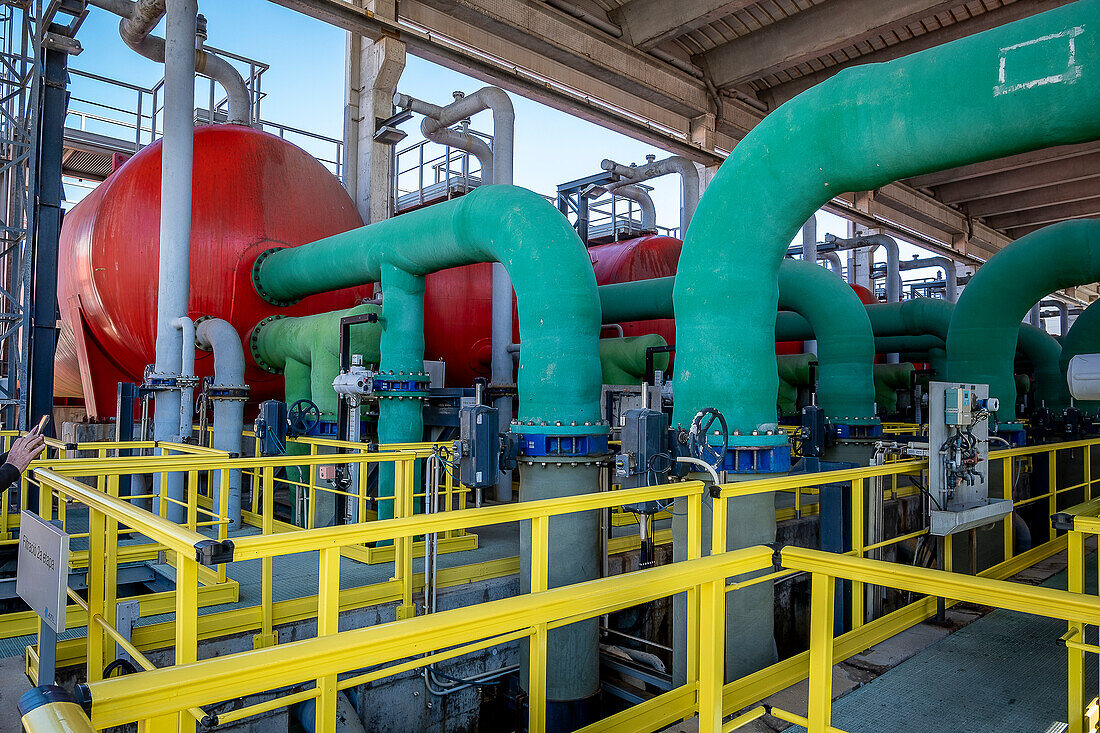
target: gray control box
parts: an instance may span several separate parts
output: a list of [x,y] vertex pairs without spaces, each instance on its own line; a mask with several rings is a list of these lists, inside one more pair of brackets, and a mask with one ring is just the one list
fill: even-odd
[[[662,452],[666,420],[665,415],[661,412],[648,409],[633,409],[625,412],[622,417],[621,440],[621,450],[616,458],[615,467],[616,482],[624,489],[658,484],[663,474],[656,471],[663,471],[667,464],[653,465],[656,461],[653,457]],[[647,502],[640,505],[632,505],[626,508],[632,511],[651,513],[659,510],[655,502]]]
[[458,464],[459,482],[470,488],[486,488],[495,485],[498,477],[500,446],[497,417],[498,409],[483,405],[462,406],[459,413],[460,431],[460,439],[455,442],[455,455]]

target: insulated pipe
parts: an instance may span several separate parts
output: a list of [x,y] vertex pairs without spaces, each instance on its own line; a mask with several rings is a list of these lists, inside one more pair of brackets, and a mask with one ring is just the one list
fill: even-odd
[[[261,368],[274,373],[283,373],[285,377],[286,398],[289,404],[305,397],[317,404],[323,419],[335,420],[339,399],[333,388],[333,382],[339,373],[340,320],[345,317],[372,313],[381,314],[382,310],[378,305],[362,304],[349,309],[298,317],[265,319],[255,327],[248,338],[253,359]],[[350,353],[363,355],[365,364],[378,365],[380,360],[380,342],[381,328],[379,324],[367,323],[351,327]],[[308,372],[308,385],[303,385],[295,365],[302,365]]]
[[817,217],[815,213],[805,222],[801,230],[802,238],[802,258],[806,261],[816,264],[818,262],[817,235]]
[[[455,101],[446,107],[436,107],[399,93],[394,98],[395,106],[409,108],[425,116],[420,129],[427,139],[474,153],[482,165],[482,180],[497,185],[513,185],[515,119],[514,108],[507,93],[496,87],[485,87],[468,96],[455,95]],[[492,263],[491,331],[491,381],[494,386],[510,387],[514,385],[514,361],[509,350],[513,340],[513,288],[506,269],[501,263]],[[485,110],[491,111],[493,118],[493,146],[491,151],[484,141],[468,133],[451,130],[450,125]],[[501,434],[507,432],[514,412],[512,396],[503,395],[493,400],[498,412],[498,429]],[[500,471],[495,491],[496,501],[511,502],[513,486],[511,471]]]
[[899,302],[901,298],[900,256],[897,242],[893,238],[883,234],[864,235],[849,239],[842,239],[830,234],[825,237],[827,243],[835,244],[838,250],[854,249],[865,247],[877,248],[881,247],[886,250],[887,257],[886,292],[887,302]]
[[[811,333],[797,340],[816,339],[818,346],[818,401],[826,413],[826,419],[830,424],[864,425],[876,424],[872,367],[875,353],[873,336],[867,310],[858,296],[843,280],[821,268],[803,260],[783,259],[779,272],[779,307],[794,311],[803,317],[811,329]],[[614,323],[670,318],[674,317],[672,294],[676,277],[666,277],[605,285],[598,288],[605,321]]]
[[[647,380],[646,365],[646,349],[666,346],[667,342],[659,334],[650,334],[640,336],[611,338],[604,338],[599,341],[603,385],[638,385]],[[657,353],[653,360],[654,368],[662,371],[667,370],[669,359],[668,353]]]
[[[599,356],[600,302],[588,251],[566,218],[542,197],[521,188],[495,185],[480,187],[464,196],[299,247],[276,250],[257,260],[252,277],[258,293],[271,300],[283,302],[369,282],[381,282],[383,292],[381,348],[383,372],[395,375],[421,373],[424,350],[424,276],[441,269],[482,262],[502,262],[515,285],[523,347],[519,367],[519,420],[511,429],[521,435],[599,435],[608,432],[601,420],[600,397],[602,383]],[[599,687],[598,628],[595,619],[552,630],[547,680],[549,701],[572,701],[596,695]],[[599,575],[599,512],[583,512],[555,518],[550,527],[549,588],[589,580]],[[558,460],[551,457],[521,456],[521,501],[599,491],[599,457]],[[423,439],[422,405],[418,399],[380,401],[379,432],[381,442],[411,442]],[[530,526],[521,528],[521,587],[530,588]]]
[[835,252],[824,252],[819,254],[820,259],[826,261],[833,272],[839,277],[843,279],[844,275],[843,264],[839,255]]
[[1028,324],[1037,327],[1043,327],[1041,315],[1041,309],[1039,303],[1036,303],[1029,308],[1025,317]]
[[173,319],[172,326],[181,332],[182,347],[181,360],[181,374],[179,378],[179,383],[181,391],[180,409],[180,435],[181,441],[185,441],[193,436],[194,396],[193,391],[197,380],[195,374],[195,323],[188,317]]
[[[1096,301],[1084,310],[1076,319],[1063,338],[1059,364],[1064,380],[1067,378],[1069,361],[1078,354],[1088,354],[1100,352],[1100,301]],[[1100,406],[1100,401],[1077,401],[1077,405],[1082,409],[1094,414]]]
[[640,219],[641,227],[647,231],[656,231],[656,214],[653,200],[647,191],[636,185],[623,185],[616,187],[608,186],[608,191],[615,196],[633,201],[639,204],[640,210]]
[[943,269],[945,278],[946,298],[949,302],[954,303],[958,301],[958,279],[955,261],[945,256],[934,256],[924,258],[914,259],[901,263],[901,271],[920,269],[927,267],[939,267]]
[[[1054,409],[1062,409],[1070,404],[1070,397],[1067,384],[1063,378],[1059,365],[1061,353],[1061,346],[1057,340],[1043,329],[1025,324],[1018,330],[1017,349],[1031,364],[1034,371],[1034,393],[1036,404]],[[1013,400],[1016,394],[1014,378],[1013,383]]]
[[1069,311],[1068,304],[1060,300],[1053,299],[1043,301],[1038,305],[1043,306],[1049,306],[1054,308],[1058,311],[1059,323],[1059,335],[1065,337],[1069,330]]
[[793,354],[777,356],[777,366],[780,386],[777,398],[778,411],[782,416],[796,413],[799,387],[808,387],[812,389],[813,385],[810,376],[810,366],[817,358],[812,354]]
[[658,161],[652,156],[647,156],[647,163],[641,166],[626,166],[609,159],[602,160],[601,168],[627,181],[636,183],[673,173],[679,174],[682,185],[682,203],[679,234],[684,237],[699,203],[701,191],[700,173],[693,162],[681,156],[674,156]]
[[[1100,219],[1068,221],[1046,227],[1022,237],[1000,250],[977,270],[960,297],[952,318],[947,342],[949,380],[990,384],[990,396],[1000,398],[999,422],[1013,422],[1016,418],[1013,362],[1020,320],[1049,293],[1069,287],[1100,281]],[[1052,401],[1046,406],[1055,409],[1069,405],[1068,389],[1061,378],[1055,381],[1061,389],[1047,395]],[[1040,378],[1038,386],[1049,389],[1048,381]]]
[[[119,30],[120,35],[126,44],[137,53],[157,63],[165,63],[165,39],[150,34],[165,12],[165,0],[89,0],[89,4],[106,10],[122,17]],[[201,49],[196,49],[194,71],[221,84],[228,98],[227,118],[230,124],[251,125],[251,98],[245,81],[238,71],[225,59]]]
[[[172,325],[175,320],[186,317],[188,312],[190,263],[195,45],[197,6],[196,0],[171,0],[168,5],[166,30],[164,132],[161,154],[161,200],[158,272],[155,376],[167,380],[181,377],[183,341],[181,332]],[[161,442],[176,442],[180,440],[181,389],[171,388],[157,391],[155,395],[154,439]],[[161,481],[167,481],[166,496],[175,501],[162,508],[168,519],[177,522],[185,521],[185,491],[181,474],[161,474]]]
[[[730,428],[745,434],[775,421],[772,400],[777,381],[772,335],[778,291],[778,269],[789,244],[807,218],[839,192],[872,190],[903,178],[1048,147],[1100,138],[1100,36],[1094,22],[1100,12],[1100,0],[1080,1],[888,62],[848,68],[774,110],[737,145],[709,184],[685,241],[676,282],[678,361],[674,423],[688,424],[698,410],[710,406],[722,411]],[[766,661],[749,652],[726,671],[734,678]],[[762,529],[748,537],[730,536],[730,550],[767,533]],[[736,651],[742,634],[736,634],[728,647]],[[766,609],[756,609],[753,616],[762,619]]]
[[[201,321],[195,329],[193,343],[202,349],[213,352],[215,369],[210,398],[214,403],[214,426],[212,447],[236,455],[242,454],[242,436],[246,385],[244,377],[245,359],[240,337],[232,325],[222,319],[210,318]],[[230,530],[241,527],[241,470],[231,470],[228,476],[228,515],[222,519],[228,519]],[[213,486],[213,507],[216,514],[222,506],[220,472],[216,472]]]

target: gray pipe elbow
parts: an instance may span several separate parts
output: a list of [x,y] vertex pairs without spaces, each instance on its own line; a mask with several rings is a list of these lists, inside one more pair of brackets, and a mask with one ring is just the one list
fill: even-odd
[[196,54],[196,72],[208,77],[222,86],[228,97],[227,121],[231,124],[251,126],[251,97],[243,77],[228,61],[212,53],[200,50]]
[[656,229],[656,218],[655,205],[652,198],[647,191],[633,184],[626,184],[608,188],[613,195],[633,201],[639,204],[641,211],[641,225],[644,229],[652,231]]

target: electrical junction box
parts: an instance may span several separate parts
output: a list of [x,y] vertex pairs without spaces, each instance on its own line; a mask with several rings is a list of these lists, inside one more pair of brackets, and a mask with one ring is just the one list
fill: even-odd
[[265,456],[280,456],[286,454],[286,443],[288,427],[288,407],[285,402],[274,400],[266,400],[259,405],[259,414],[254,425],[256,435],[259,439],[260,455]]
[[[659,484],[669,461],[657,456],[663,452],[663,441],[666,429],[665,415],[661,412],[649,409],[630,409],[621,416],[621,449],[615,460],[615,479],[622,489],[626,489]],[[654,513],[660,510],[655,501],[625,506],[628,511],[644,513]]]
[[997,400],[988,398],[988,385],[930,382],[928,389],[929,406],[928,443],[929,462],[927,482],[930,534],[944,536],[986,525],[1002,519],[1012,512],[1013,506],[1010,500],[989,497],[988,419],[998,407]]
[[955,426],[969,426],[973,423],[972,412],[974,394],[972,390],[962,387],[946,388],[945,393],[945,424]]
[[500,442],[498,428],[498,409],[479,404],[461,407],[459,414],[460,439],[454,444],[460,482],[470,488],[487,488],[496,484],[499,472],[500,450]]

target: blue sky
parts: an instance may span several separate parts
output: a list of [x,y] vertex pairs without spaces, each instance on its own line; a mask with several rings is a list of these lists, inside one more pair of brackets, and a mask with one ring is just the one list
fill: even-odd
[[[265,97],[261,108],[263,119],[337,138],[342,137],[343,120],[345,32],[264,0],[200,0],[200,10],[208,19],[209,44],[271,65],[263,78]],[[517,118],[515,183],[543,194],[553,194],[558,183],[599,172],[602,158],[610,158],[625,164],[644,161],[646,154],[666,157],[663,151],[513,94]],[[130,51],[117,36],[118,18],[94,7],[78,34],[85,51],[73,60],[73,68],[149,87],[162,78],[162,68]],[[441,105],[449,102],[453,90],[471,92],[482,86],[481,82],[409,55],[400,90],[415,97]],[[83,100],[92,99],[133,110],[136,95],[74,76],[72,110],[91,109]],[[676,226],[679,212],[679,183],[674,176],[652,181],[659,225]],[[846,222],[831,214],[819,214],[819,239],[828,233],[846,236]],[[200,78],[196,84],[197,107],[208,105],[209,81]],[[475,129],[491,132],[491,117],[485,112],[472,119]],[[319,157],[333,156],[331,147],[302,144]],[[400,148],[419,139],[416,122],[403,125],[410,134]],[[78,201],[81,190],[69,184],[68,197]],[[903,260],[921,250],[903,245]],[[107,132],[106,128],[91,121],[87,129]],[[80,124],[73,116],[67,124]]]

